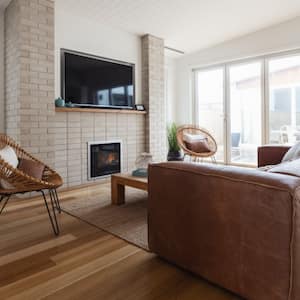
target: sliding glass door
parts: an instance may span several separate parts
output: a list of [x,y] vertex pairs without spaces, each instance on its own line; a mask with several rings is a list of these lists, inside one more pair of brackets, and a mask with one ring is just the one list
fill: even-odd
[[228,71],[229,73],[229,86],[230,120],[230,128],[228,128],[229,149],[229,163],[252,165],[257,163],[257,148],[262,142],[262,109],[261,111],[262,105],[262,62],[251,62],[253,63],[248,63],[230,66]]
[[201,127],[203,127],[209,131],[213,135],[216,140],[218,146],[218,150],[216,154],[216,160],[220,162],[225,162],[224,153],[225,155],[224,146],[224,68],[217,68],[213,69],[201,71],[195,73],[196,97],[197,114],[196,115],[196,123]]
[[268,61],[268,79],[269,87],[268,92],[270,101],[269,102],[269,121],[268,123],[269,139],[270,143],[288,144],[293,144],[298,141],[300,141],[300,55],[299,55],[270,59]]
[[228,63],[212,68],[195,70],[195,121],[199,126],[207,128],[217,140],[218,146],[217,160],[229,164],[253,166],[257,165],[257,146],[264,144],[294,144],[300,141],[300,51],[298,51],[241,61]]

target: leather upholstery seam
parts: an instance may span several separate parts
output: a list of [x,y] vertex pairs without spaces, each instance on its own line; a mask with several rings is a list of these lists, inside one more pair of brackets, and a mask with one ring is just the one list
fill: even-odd
[[[208,176],[225,179],[230,180],[228,181],[247,183],[253,185],[255,185],[272,189],[282,191],[288,192],[293,199],[294,197],[295,191],[298,187],[294,190],[293,189],[293,194],[289,189],[281,188],[272,185],[266,184],[262,184],[258,182],[252,181],[243,180],[239,179],[234,179],[230,177],[226,176],[219,175],[211,173],[197,172],[196,172],[192,170],[186,170],[178,168],[164,166],[154,165],[156,166],[151,166],[155,168],[165,169],[183,172],[186,173],[191,173],[197,175]],[[290,175],[285,175],[288,176]]]

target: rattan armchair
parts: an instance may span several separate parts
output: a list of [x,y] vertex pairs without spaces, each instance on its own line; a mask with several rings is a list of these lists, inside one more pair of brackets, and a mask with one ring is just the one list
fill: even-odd
[[[36,161],[44,165],[44,171],[41,180],[37,179],[26,174],[20,170],[11,166],[0,157],[0,179],[9,184],[10,188],[6,188],[0,187],[0,204],[3,203],[0,209],[0,216],[12,195],[28,193],[29,192],[39,192],[42,194],[49,217],[55,235],[59,235],[59,227],[56,215],[56,208],[60,214],[61,210],[57,190],[63,183],[62,179],[59,174],[43,163],[28,153],[23,149],[12,139],[4,134],[0,134],[0,149],[6,146],[12,147],[16,153],[19,159],[24,159]],[[47,200],[47,196],[45,191],[49,191],[49,195],[52,212],[50,210]]]
[[[183,151],[184,153],[184,157],[189,156],[192,161],[201,161],[205,158],[211,157],[212,162],[216,163],[215,155],[217,151],[217,144],[214,138],[206,129],[192,125],[185,125],[180,127],[177,130],[177,140],[179,145]],[[209,146],[210,151],[208,152],[194,152],[186,147],[186,144],[184,140],[184,134],[186,133],[194,135],[201,135],[205,137]]]

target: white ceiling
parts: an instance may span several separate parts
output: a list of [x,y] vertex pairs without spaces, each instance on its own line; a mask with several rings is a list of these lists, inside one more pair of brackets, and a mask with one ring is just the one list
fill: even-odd
[[276,24],[277,24],[300,15],[300,0],[180,0],[70,0],[55,0],[59,5],[60,8],[73,13],[84,16],[89,19],[133,33],[141,35],[148,33],[164,38],[168,46],[189,52],[208,47]]
[[[55,0],[58,8],[97,22],[136,34],[141,35],[148,33],[164,38],[167,46],[188,52],[192,52],[204,48],[280,23],[300,15],[300,0],[87,0]],[[0,9],[5,7],[11,0],[0,0]]]

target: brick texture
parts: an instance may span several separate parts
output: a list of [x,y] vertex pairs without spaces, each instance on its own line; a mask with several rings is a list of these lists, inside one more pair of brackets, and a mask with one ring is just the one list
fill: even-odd
[[51,129],[55,135],[55,168],[63,177],[66,186],[74,186],[87,183],[88,179],[88,142],[97,141],[105,141],[120,140],[122,145],[122,172],[131,172],[135,167],[135,161],[140,154],[145,151],[145,115],[106,113],[90,113],[60,112],[55,114],[55,121],[54,123],[56,127]]
[[50,0],[12,0],[5,13],[5,38],[6,100],[6,128],[7,134],[15,138],[20,144],[24,148],[44,161],[52,165],[54,164],[54,135],[51,130],[55,112],[53,103],[54,99],[54,2]]
[[162,39],[149,35],[142,36],[142,90],[143,102],[148,112],[146,119],[146,148],[153,156],[154,161],[158,162],[166,160],[167,149],[166,140],[166,103],[164,95],[164,42]]
[[87,143],[93,141],[122,140],[122,171],[128,172],[134,169],[137,157],[146,150],[145,143],[145,115],[108,113],[95,113],[55,112],[54,100],[54,0],[12,0],[5,12],[5,54],[6,84],[5,88],[6,106],[6,133],[15,138],[21,146],[55,168],[64,178],[65,186],[73,186],[86,183],[88,179],[88,162]]

